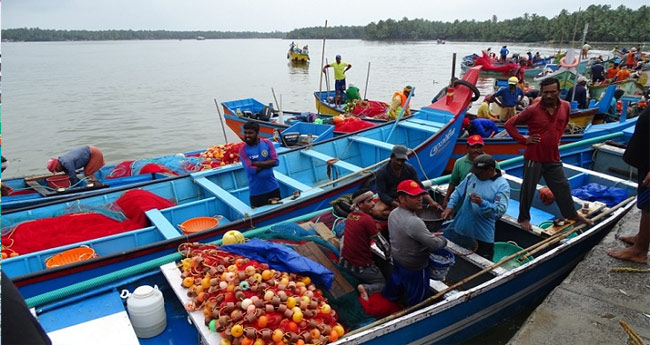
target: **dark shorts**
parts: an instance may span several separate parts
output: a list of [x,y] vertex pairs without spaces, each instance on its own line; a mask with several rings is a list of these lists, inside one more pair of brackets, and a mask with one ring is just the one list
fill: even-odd
[[345,92],[346,88],[346,80],[344,79],[340,79],[342,80],[336,80],[335,83],[335,90],[337,93],[340,92]]
[[637,193],[637,207],[644,212],[650,212],[650,188],[642,186],[643,179],[644,179],[648,172],[643,172],[639,171],[638,175],[638,179],[637,184],[638,182]]
[[276,198],[280,199],[281,197],[280,191],[279,188],[267,193],[258,195],[250,196],[250,201],[251,207],[258,207],[266,205],[270,203],[269,199]]
[[394,302],[405,302],[408,307],[412,306],[426,299],[429,295],[429,280],[430,276],[428,268],[420,270],[411,270],[403,267],[393,260],[393,271],[391,276],[381,293],[386,298]]

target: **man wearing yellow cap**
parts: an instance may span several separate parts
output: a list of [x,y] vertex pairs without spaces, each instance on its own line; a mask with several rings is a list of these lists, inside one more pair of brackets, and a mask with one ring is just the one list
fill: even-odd
[[403,90],[395,92],[392,98],[390,107],[387,114],[388,118],[393,120],[397,118],[402,110],[404,108],[404,113],[403,117],[411,116],[410,108],[410,104],[405,103],[412,91],[412,86],[406,86]]
[[515,115],[516,111],[516,107],[521,101],[524,96],[523,90],[517,86],[519,79],[513,76],[508,79],[508,88],[502,88],[496,92],[493,96],[494,101],[503,108],[500,117],[500,121],[506,121]]

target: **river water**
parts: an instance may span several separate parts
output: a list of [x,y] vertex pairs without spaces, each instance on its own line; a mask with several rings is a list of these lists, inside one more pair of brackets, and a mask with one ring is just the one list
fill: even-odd
[[[253,97],[265,103],[273,102],[272,87],[285,110],[315,111],[313,92],[320,89],[322,40],[308,40],[297,42],[300,46],[309,44],[311,63],[306,66],[292,66],[287,62],[286,55],[290,41],[277,39],[250,39],[246,40],[202,40],[51,42],[2,42],[2,153],[11,163],[3,175],[9,177],[44,173],[46,160],[76,147],[91,144],[102,149],[108,163],[200,149],[225,142],[214,100],[222,101]],[[352,66],[347,75],[347,83],[354,82],[369,99],[389,101],[392,93],[408,84],[416,88],[411,107],[417,108],[427,105],[431,99],[451,78],[452,53],[458,53],[456,75],[460,74],[459,62],[462,56],[491,47],[497,50],[499,43],[448,43],[440,46],[434,42],[376,42],[356,40],[328,40],[325,47],[326,59],[331,62],[338,53]],[[512,45],[510,52],[540,51],[543,55],[553,53],[556,48]],[[491,90],[493,78],[481,78],[478,85],[482,92]],[[234,133],[227,129],[228,140],[236,140]],[[370,68],[367,92],[365,86],[369,62]]]
[[[108,163],[200,149],[238,139],[228,128],[225,139],[214,102],[253,97],[265,103],[273,102],[272,87],[285,110],[315,111],[313,92],[320,89],[322,40],[306,40],[297,42],[300,46],[309,44],[311,63],[306,66],[293,66],[287,62],[286,55],[290,41],[277,39],[249,39],[245,40],[202,40],[51,42],[2,42],[2,155],[11,161],[3,177],[10,177],[46,173],[46,160],[76,147],[91,144],[102,149]],[[498,50],[500,43],[473,42],[437,44],[433,42],[375,42],[355,40],[329,40],[325,45],[326,58],[331,62],[338,53],[353,66],[347,74],[347,82],[356,84],[369,99],[389,101],[393,92],[409,84],[416,88],[411,105],[416,109],[429,104],[432,98],[451,78],[452,53],[457,53],[456,76],[460,75],[460,58],[489,47]],[[485,335],[473,340],[469,344],[505,343],[526,317],[526,312]],[[530,50],[545,55],[555,53],[557,47],[520,45],[508,46],[511,52],[524,53]],[[493,78],[481,78],[477,85],[483,95],[492,90]],[[364,85],[369,74],[367,91]]]

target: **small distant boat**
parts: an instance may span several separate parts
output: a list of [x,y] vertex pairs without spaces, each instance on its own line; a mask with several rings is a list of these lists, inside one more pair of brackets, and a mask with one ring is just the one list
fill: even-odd
[[197,36],[196,39],[199,40],[205,40],[205,37],[201,36]]
[[[344,99],[342,104],[338,105],[338,106],[334,104],[335,91],[314,91],[315,102],[315,106],[318,112],[328,115],[337,115],[346,113],[347,99]],[[389,108],[389,104],[385,102],[373,100],[369,100],[365,101],[362,101],[362,104],[357,105],[352,109],[349,112],[357,116],[365,118],[372,118],[386,114]]]
[[308,46],[304,46],[302,49],[297,46],[291,46],[287,54],[287,58],[292,62],[299,63],[306,63],[310,61],[309,55]]

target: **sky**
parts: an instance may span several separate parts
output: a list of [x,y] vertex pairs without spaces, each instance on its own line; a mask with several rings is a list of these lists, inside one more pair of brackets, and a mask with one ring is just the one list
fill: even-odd
[[501,1],[471,0],[411,0],[403,2],[391,0],[331,0],[319,2],[308,0],[236,0],[232,1],[212,0],[2,0],[2,28],[38,27],[44,29],[67,29],[101,30],[116,29],[189,31],[289,31],[296,28],[322,26],[327,19],[329,26],[363,25],[390,18],[398,20],[404,17],[411,19],[419,18],[436,21],[451,22],[455,20],[489,20],[495,14],[499,20],[521,17],[524,13],[536,14],[550,18],[556,15],[563,9],[573,12],[592,4],[609,5],[614,9],[623,3],[627,8],[637,9],[648,0],[603,1],[595,2],[588,0]]

